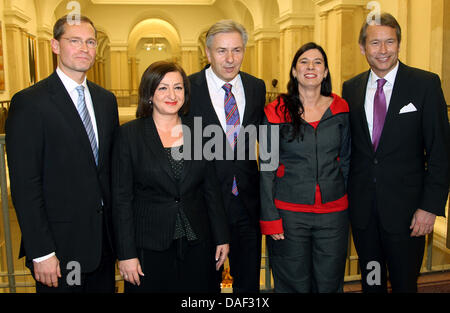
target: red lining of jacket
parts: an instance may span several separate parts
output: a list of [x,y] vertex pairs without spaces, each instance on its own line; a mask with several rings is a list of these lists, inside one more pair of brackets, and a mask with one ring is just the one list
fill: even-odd
[[[282,97],[278,97],[277,99],[268,104],[264,109],[264,110],[269,122],[273,124],[286,123],[291,122],[289,114],[285,119],[284,113],[286,108]],[[329,108],[332,114],[335,115],[341,113],[349,112],[349,108],[347,102],[336,94],[332,93],[333,100]],[[278,98],[280,103],[277,109]]]

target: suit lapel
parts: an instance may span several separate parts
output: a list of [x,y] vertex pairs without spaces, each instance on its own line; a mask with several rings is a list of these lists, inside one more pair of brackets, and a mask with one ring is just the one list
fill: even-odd
[[373,151],[372,143],[370,135],[367,121],[367,117],[365,111],[365,104],[367,85],[369,77],[370,70],[360,77],[362,78],[359,80],[357,88],[355,89],[356,109],[357,119],[360,123],[359,127],[361,128],[361,133],[365,135],[363,135],[370,151],[374,152]]
[[56,108],[59,110],[66,122],[69,127],[68,128],[73,131],[73,134],[75,138],[75,142],[78,142],[89,156],[93,166],[96,166],[94,157],[90,143],[85,128],[77,110],[65,87],[62,82],[59,78],[55,71],[49,78],[49,89],[51,94],[51,98],[54,103]]
[[221,128],[223,137],[223,146],[228,151],[224,151],[224,155],[233,155],[234,152],[231,151],[231,147],[226,137],[226,134],[223,129],[220,122],[212,103],[209,92],[208,85],[206,79],[206,75],[205,71],[206,67],[201,73],[200,77],[197,83],[199,86],[198,90],[202,91],[197,94],[199,98],[200,111],[196,112],[203,118],[203,126],[213,125],[217,125]]
[[242,122],[242,126],[247,126],[249,117],[252,116],[251,111],[253,108],[254,90],[253,86],[249,81],[248,76],[241,72],[240,74],[241,76],[241,80],[243,85],[245,97],[245,109],[242,116],[242,112],[241,114]]
[[387,112],[385,121],[381,135],[377,151],[383,151],[384,144],[383,144],[386,140],[387,136],[389,136],[395,132],[395,118],[404,104],[407,99],[405,92],[408,92],[408,75],[406,66],[400,62],[397,74],[395,80],[393,88],[392,93]]
[[[175,182],[175,179],[167,157],[163,145],[161,141],[154,122],[152,117],[148,117],[143,120],[143,125],[144,129],[143,133],[144,135],[144,139],[149,149],[154,155],[157,161],[157,163],[163,170],[171,179],[171,180]],[[153,158],[148,158],[150,162]]]
[[[194,149],[203,148],[203,146],[199,147],[196,147],[194,139],[195,136],[194,131],[193,119],[182,116],[182,123],[190,132],[183,131],[183,158],[184,158],[182,174],[180,178],[180,182],[181,184],[186,177],[192,165],[192,160],[194,160],[195,152],[194,154]],[[186,147],[189,143],[190,147]]]
[[107,152],[104,148],[106,147],[104,142],[105,138],[105,129],[104,125],[105,121],[104,119],[105,115],[103,111],[103,104],[101,100],[100,94],[95,86],[88,80],[87,83],[91,97],[93,105],[96,122],[97,126],[98,140],[98,150],[99,154],[98,159],[98,167],[100,168],[103,164],[104,157]]
[[207,83],[205,69],[204,69],[199,77],[198,85],[200,86],[199,89],[205,92],[198,92],[199,99],[198,100],[201,107],[201,115],[205,119],[204,124],[212,124],[221,125],[213,106],[211,100]]

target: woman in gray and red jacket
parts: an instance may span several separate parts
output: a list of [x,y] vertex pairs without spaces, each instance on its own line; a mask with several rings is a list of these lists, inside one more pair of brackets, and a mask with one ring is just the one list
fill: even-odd
[[283,94],[266,106],[264,123],[268,128],[268,135],[274,127],[279,128],[279,137],[267,136],[267,140],[261,140],[260,145],[261,151],[275,152],[279,148],[279,167],[268,170],[267,166],[272,160],[264,160],[261,155],[261,178],[260,183],[262,207],[260,226],[263,234],[267,235],[270,261],[273,271],[275,292],[342,292],[348,237],[348,225],[346,184],[350,158],[350,136],[348,106],[344,99],[332,93],[331,81],[326,54],[322,48],[313,42],[302,46],[297,52],[292,62],[287,94]]

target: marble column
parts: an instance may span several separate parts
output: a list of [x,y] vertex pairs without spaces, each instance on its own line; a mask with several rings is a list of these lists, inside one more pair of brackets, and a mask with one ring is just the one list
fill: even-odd
[[22,29],[16,25],[7,24],[5,25],[6,39],[6,46],[8,50],[8,57],[7,61],[9,81],[9,88],[11,96],[18,91],[26,87],[27,85],[25,82],[25,71],[28,67],[28,55],[24,55],[23,51],[24,51],[23,47],[24,43],[23,36],[23,29]]
[[196,72],[200,71],[199,56],[199,47],[197,43],[182,43],[181,46],[181,65],[186,73],[188,75],[192,74]]
[[366,1],[360,0],[316,0],[316,4],[318,8],[319,22],[320,28],[319,33],[320,43],[327,53],[330,72],[332,78],[333,92],[340,94],[342,87],[342,83],[346,80],[368,68],[364,57],[360,52],[358,41],[359,33],[361,26],[369,11],[366,8]]
[[38,28],[37,47],[37,59],[39,66],[37,81],[41,80],[47,77],[52,73],[54,69],[53,60],[53,53],[51,47],[51,42],[52,34],[51,30],[47,28],[42,27]]
[[253,35],[255,43],[255,51],[257,63],[257,69],[254,75],[264,80],[266,85],[266,89],[270,91],[271,82],[274,78],[278,79],[279,75],[279,59],[280,61],[279,52],[279,34],[278,30],[272,29],[256,29]]
[[286,86],[289,80],[289,74],[292,60],[297,50],[304,44],[314,40],[314,16],[313,12],[305,12],[301,14],[288,13],[278,18],[276,22],[279,26],[280,30],[279,45],[280,43],[279,62],[280,65],[279,74],[278,92],[286,92]]
[[110,86],[112,91],[116,94],[118,101],[119,106],[122,104],[128,103],[126,100],[130,93],[129,71],[128,54],[128,49],[127,44],[117,43],[110,43],[110,65],[111,71],[110,78],[111,82]]

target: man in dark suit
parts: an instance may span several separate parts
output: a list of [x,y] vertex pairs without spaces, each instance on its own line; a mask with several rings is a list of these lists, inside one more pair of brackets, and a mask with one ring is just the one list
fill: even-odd
[[86,17],[78,16],[73,20],[64,16],[56,22],[54,28],[54,37],[51,41],[52,51],[58,55],[58,67],[52,75],[34,85],[15,94],[12,99],[6,126],[6,144],[12,196],[22,234],[20,257],[26,256],[26,263],[36,279],[36,292],[114,292],[115,279],[115,259],[112,247],[112,227],[110,209],[110,158],[113,133],[118,126],[118,115],[116,99],[113,94],[86,79],[86,72],[94,65],[97,45],[95,25]]
[[[190,76],[191,90],[191,103],[190,115],[196,117],[202,117],[203,125],[215,125],[223,130],[223,157],[216,164],[218,176],[221,184],[225,208],[227,213],[231,236],[229,257],[230,271],[233,278],[233,291],[237,293],[242,292],[259,292],[259,286],[261,247],[261,236],[259,226],[260,203],[259,190],[259,174],[255,154],[256,137],[243,130],[250,125],[259,126],[263,112],[265,101],[265,85],[263,81],[248,74],[240,71],[248,37],[245,29],[242,25],[230,20],[223,20],[215,24],[208,30],[206,38],[206,53],[210,64],[201,71]],[[220,291],[221,274],[219,273],[212,285],[213,290]]]
[[361,51],[366,57],[371,69],[345,82],[343,86],[343,98],[349,103],[352,138],[352,153],[348,187],[350,217],[355,244],[359,257],[363,292],[387,292],[387,269],[393,292],[417,292],[417,279],[423,259],[425,235],[432,232],[436,216],[443,216],[449,187],[449,130],[446,106],[438,75],[407,66],[398,61],[401,36],[401,29],[394,17],[386,13],[382,13],[379,24],[365,23],[361,30],[359,42]]

